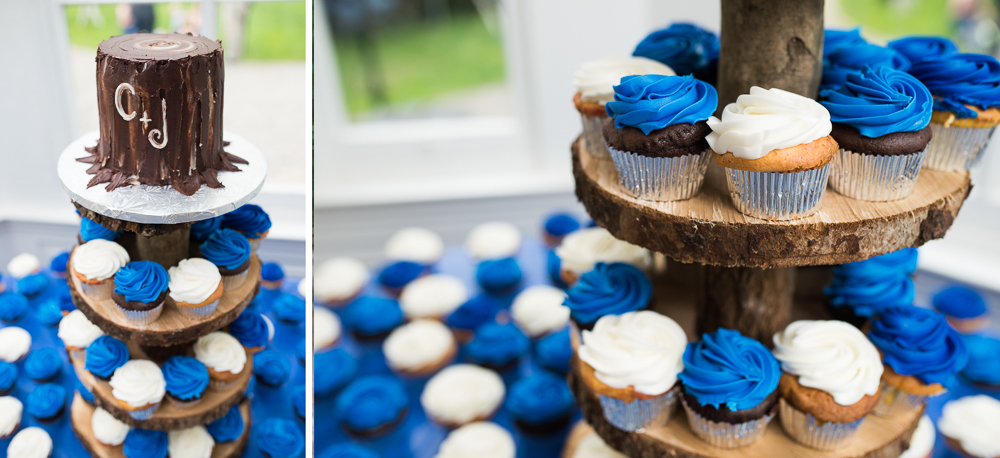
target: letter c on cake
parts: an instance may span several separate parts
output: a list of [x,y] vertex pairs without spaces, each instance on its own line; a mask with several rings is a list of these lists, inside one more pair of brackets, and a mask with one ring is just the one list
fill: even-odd
[[115,95],[115,104],[118,114],[126,121],[130,121],[135,118],[136,114],[134,110],[130,113],[126,114],[122,105],[121,100],[122,92],[127,91],[134,95],[135,93],[133,86],[128,83],[122,83],[116,88]]

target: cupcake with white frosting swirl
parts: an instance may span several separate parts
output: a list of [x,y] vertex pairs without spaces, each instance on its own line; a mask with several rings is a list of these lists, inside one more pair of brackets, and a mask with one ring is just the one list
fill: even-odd
[[187,429],[170,431],[168,433],[168,456],[172,458],[211,458],[215,445],[215,441],[204,426],[195,426]]
[[441,444],[435,458],[516,458],[516,447],[512,436],[507,430],[492,422],[474,422],[461,427],[449,433]]
[[477,260],[490,260],[514,257],[520,249],[522,237],[519,230],[510,223],[497,221],[480,224],[471,230],[467,237],[465,246],[470,255]]
[[121,407],[126,410],[133,419],[142,421],[150,418],[159,406],[166,393],[166,384],[161,368],[151,361],[137,359],[129,361],[124,365],[116,369],[109,382],[113,396]]
[[181,314],[190,318],[199,318],[212,314],[216,309],[224,291],[221,274],[216,266],[211,262],[202,258],[191,258],[180,261],[178,265],[169,269],[169,295],[174,301]]
[[131,427],[114,417],[103,408],[98,407],[94,411],[91,421],[92,430],[95,438],[101,443],[112,447],[120,445],[123,443]]
[[560,277],[567,286],[572,286],[583,274],[592,270],[598,262],[610,263],[621,262],[631,264],[648,273],[652,266],[652,256],[646,249],[615,238],[605,229],[598,227],[593,227],[575,231],[566,236],[560,245],[554,251],[560,262]]
[[960,456],[967,456],[977,458],[994,458],[1000,456],[1000,443],[997,439],[1000,435],[1000,424],[997,420],[1000,416],[1000,401],[989,396],[981,395],[966,396],[946,403],[942,409],[942,414],[938,422],[938,428],[946,440],[949,449],[960,453]]
[[40,271],[41,266],[40,262],[36,256],[30,253],[21,253],[10,260],[7,265],[7,273],[17,280],[37,273]]
[[47,458],[51,457],[53,449],[53,442],[50,435],[43,429],[39,427],[28,427],[17,433],[11,440],[7,448],[7,458]]
[[396,373],[402,376],[412,378],[430,377],[453,360],[457,351],[457,346],[454,334],[442,323],[434,320],[420,319],[401,326],[392,331],[382,345],[387,365]]
[[420,402],[428,418],[438,424],[448,428],[457,428],[473,422],[489,420],[499,408],[505,397],[506,391],[503,381],[496,372],[471,364],[457,364],[446,368],[430,379],[420,396]]
[[91,298],[97,300],[109,299],[115,286],[114,278],[118,270],[130,262],[129,255],[123,247],[115,242],[102,239],[96,239],[73,248],[70,263],[72,273],[80,282],[82,293]]
[[23,410],[23,406],[20,400],[12,396],[2,396],[0,399],[0,441],[9,438],[15,434],[20,426]]
[[546,285],[536,285],[527,288],[516,296],[511,306],[511,316],[514,322],[528,337],[535,339],[564,328],[569,324],[570,309],[563,304],[567,293],[557,288]]
[[368,269],[362,262],[352,258],[343,257],[326,260],[315,269],[313,293],[317,303],[331,307],[340,307],[349,303],[360,295],[370,278],[370,273]]
[[201,337],[197,340],[193,348],[196,359],[203,363],[209,371],[210,381],[210,387],[216,390],[225,390],[237,382],[248,361],[246,350],[240,342],[228,333],[217,331]]
[[58,336],[65,346],[70,355],[75,359],[84,359],[86,355],[86,350],[93,341],[106,334],[99,327],[90,322],[86,316],[79,310],[74,310],[60,320],[58,331]]
[[393,261],[405,261],[427,266],[435,264],[442,256],[444,249],[444,244],[441,238],[435,233],[427,229],[416,227],[410,227],[398,231],[386,241],[383,252],[386,259]]
[[407,319],[429,318],[443,321],[445,317],[458,308],[468,299],[468,291],[464,284],[456,277],[445,274],[432,274],[417,279],[407,285],[400,296],[399,305]]
[[9,363],[17,363],[23,360],[30,350],[32,342],[31,334],[23,328],[12,326],[0,329],[0,360]]

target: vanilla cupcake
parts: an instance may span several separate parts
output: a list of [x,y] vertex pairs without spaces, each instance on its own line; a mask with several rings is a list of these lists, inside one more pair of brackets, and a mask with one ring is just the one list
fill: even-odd
[[469,298],[467,288],[458,278],[445,274],[432,274],[417,279],[406,286],[399,298],[399,304],[405,316],[409,319],[431,318],[443,321],[445,317],[458,308]]
[[1000,456],[1000,443],[997,439],[1000,435],[1000,424],[997,420],[1000,416],[1000,401],[989,396],[983,394],[963,397],[946,403],[942,409],[942,413],[937,425],[939,430],[945,438],[949,449],[959,453],[962,457],[985,458],[994,458]]
[[166,384],[161,368],[151,361],[138,359],[129,361],[124,365],[116,369],[109,382],[112,389],[112,394],[119,406],[128,411],[131,418],[142,421],[147,420],[152,417],[166,393]]
[[193,348],[195,358],[204,364],[209,371],[210,381],[210,387],[216,390],[225,390],[237,382],[247,362],[247,356],[246,351],[240,342],[232,336],[224,332],[217,331],[201,337],[197,340]]
[[500,376],[494,371],[470,364],[458,364],[446,368],[430,379],[420,397],[420,402],[428,418],[434,422],[447,428],[456,428],[477,421],[486,421],[498,410],[505,397],[505,386]]
[[7,271],[9,275],[16,279],[20,279],[39,272],[41,267],[40,262],[37,257],[30,253],[21,253],[10,260],[7,266]]
[[502,222],[489,222],[478,225],[471,230],[467,237],[465,244],[466,249],[473,258],[479,260],[493,260],[514,257],[520,249],[521,243],[521,235],[519,230],[510,223]]
[[392,331],[383,343],[382,347],[386,362],[390,369],[401,376],[416,378],[421,378],[431,376],[453,360],[457,350],[457,346],[454,334],[443,324],[437,320],[420,319],[401,326]]
[[0,361],[11,363],[16,363],[21,361],[27,355],[31,348],[32,340],[30,333],[22,328],[11,326],[12,327],[0,328]]
[[514,322],[528,337],[535,339],[563,328],[569,323],[570,309],[562,304],[566,298],[565,292],[557,288],[545,285],[535,285],[527,288],[516,296],[511,306],[511,316]]
[[198,425],[188,429],[168,431],[168,454],[169,458],[211,458],[215,445],[215,441],[209,433],[205,426]]
[[74,310],[60,320],[58,331],[58,336],[63,342],[71,357],[75,359],[83,359],[86,355],[86,349],[94,340],[106,334],[101,329],[88,320],[86,316],[80,310]]
[[95,409],[91,419],[91,425],[94,436],[100,443],[112,447],[121,445],[124,441],[131,427],[114,417],[103,408],[99,407]]
[[99,300],[110,299],[115,286],[114,278],[120,268],[130,263],[130,257],[122,246],[114,242],[102,239],[96,239],[73,248],[71,256],[71,272],[80,282],[83,294],[92,299]]
[[647,272],[652,268],[652,256],[647,250],[616,238],[603,228],[595,227],[578,230],[571,233],[565,237],[562,243],[554,250],[560,261],[560,277],[568,286],[572,286],[580,276],[593,269],[598,262],[610,263],[615,262],[622,262],[631,264]]
[[53,449],[53,442],[49,434],[43,429],[39,427],[28,427],[17,433],[11,440],[7,448],[7,458],[47,458],[51,457]]
[[370,278],[370,273],[367,267],[358,260],[344,257],[331,259],[324,262],[315,270],[314,293],[316,301],[320,304],[332,307],[340,307],[352,301],[360,295]]
[[322,307],[314,307],[313,322],[314,348],[314,352],[320,352],[328,350],[334,346],[340,339],[342,332],[342,325],[338,316],[331,311]]
[[9,438],[15,434],[19,428],[21,423],[23,408],[21,401],[12,396],[2,396],[0,399],[0,441]]
[[444,244],[440,236],[429,230],[417,227],[403,229],[397,232],[386,241],[383,252],[386,259],[393,261],[406,261],[428,266],[435,264],[443,256]]
[[516,447],[513,437],[507,430],[492,422],[474,422],[461,427],[449,433],[442,442],[435,458],[516,458]]
[[217,267],[211,262],[202,258],[191,258],[183,260],[177,265],[169,269],[169,295],[174,301],[181,314],[190,318],[199,318],[209,315],[215,311],[224,292],[221,275]]

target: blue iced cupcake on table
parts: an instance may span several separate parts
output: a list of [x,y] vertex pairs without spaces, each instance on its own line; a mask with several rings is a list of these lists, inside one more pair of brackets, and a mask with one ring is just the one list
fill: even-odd
[[180,409],[185,409],[193,407],[199,403],[210,382],[210,377],[207,367],[195,358],[188,356],[178,355],[170,358],[164,363],[161,369],[164,377],[166,394],[174,406]]
[[486,323],[476,329],[471,341],[462,347],[462,353],[469,362],[503,373],[516,368],[521,358],[527,354],[530,349],[530,340],[512,323],[503,324],[491,323]]
[[305,433],[294,421],[282,418],[267,418],[254,428],[254,437],[258,447],[265,457],[274,458],[296,458],[303,455],[305,447]]
[[468,300],[446,317],[445,323],[455,332],[457,340],[465,343],[471,339],[476,328],[494,320],[504,305],[499,299],[488,294],[478,294]]
[[93,375],[99,379],[107,381],[113,375],[114,371],[126,363],[130,358],[130,353],[125,343],[114,337],[106,335],[102,335],[93,341],[87,348],[85,360],[85,368]]
[[389,335],[389,333],[403,323],[403,313],[396,300],[371,296],[361,296],[344,308],[341,318],[344,324],[359,341],[379,341]]
[[581,223],[572,215],[568,213],[554,213],[546,217],[543,226],[543,239],[545,243],[550,249],[558,246],[566,235],[581,228]]
[[824,49],[823,68],[820,90],[837,90],[846,82],[847,75],[861,72],[864,67],[875,69],[886,67],[897,70],[906,71],[910,69],[911,63],[904,55],[894,49],[867,43],[858,43],[847,46],[836,47],[828,53]]
[[168,454],[168,436],[166,432],[162,431],[148,430],[136,428],[132,428],[127,434],[124,442],[122,451],[127,458],[166,458]]
[[28,299],[32,299],[38,296],[45,291],[51,281],[44,273],[36,273],[17,280],[17,291]]
[[30,352],[26,358],[24,364],[24,370],[27,377],[37,383],[50,382],[57,378],[61,373],[63,362],[59,353],[54,347],[42,347]]
[[314,365],[314,391],[317,398],[330,396],[344,387],[353,380],[356,374],[358,363],[356,359],[341,348],[313,355]]
[[263,289],[275,291],[281,288],[285,274],[283,270],[279,264],[273,262],[263,263],[261,270],[261,276],[262,280],[261,285]]
[[16,385],[18,374],[18,369],[16,364],[4,361],[0,361],[0,396],[6,396],[12,392]]
[[402,382],[395,378],[383,376],[365,376],[354,381],[337,396],[334,415],[345,430],[354,435],[364,437],[372,437],[386,433],[403,421],[407,412],[409,400]]
[[514,258],[503,258],[499,259],[490,259],[481,261],[477,266],[476,271],[476,281],[483,290],[491,294],[497,295],[501,295],[509,293],[515,290],[521,282],[523,275],[520,267]]
[[228,332],[240,342],[249,353],[253,354],[262,351],[269,343],[273,331],[268,324],[265,317],[257,311],[248,308],[242,312],[236,319],[228,325]]
[[166,270],[160,264],[150,261],[134,261],[123,266],[114,277],[114,289],[111,296],[118,308],[129,321],[136,324],[146,325],[156,321],[162,312],[164,301],[168,293],[169,276]]
[[222,417],[207,425],[206,428],[209,433],[217,443],[231,442],[236,440],[244,433],[244,421],[239,405],[235,405]]
[[379,454],[375,451],[367,447],[357,444],[349,442],[340,442],[329,447],[318,455],[321,458],[380,458]]
[[744,336],[737,331],[721,328],[715,332],[703,334],[701,341],[688,344],[683,355],[684,370],[678,375],[682,385],[682,399],[692,431],[705,442],[719,448],[737,448],[749,445],[763,437],[768,424],[776,415],[779,396],[777,389],[782,372],[780,365],[770,350],[758,341]]
[[573,396],[568,387],[566,380],[544,372],[540,372],[521,379],[511,386],[505,398],[504,407],[513,419],[515,424],[524,432],[532,434],[550,434],[563,430],[569,422],[574,406]]
[[292,397],[292,406],[297,418],[301,421],[305,421],[307,411],[306,406],[306,390],[304,384],[294,389]]
[[36,318],[43,326],[50,327],[55,327],[61,320],[64,316],[63,311],[60,306],[59,300],[55,299],[50,299],[43,302],[37,309],[35,314]]
[[553,286],[564,289],[568,287],[567,283],[562,279],[561,260],[554,250],[550,250],[547,254],[546,259],[546,270]]
[[979,335],[964,335],[965,344],[969,354],[969,360],[965,367],[960,373],[962,378],[978,387],[994,390],[1000,388],[1000,358],[996,357],[1000,354],[1000,339]]
[[572,321],[581,330],[591,330],[598,319],[606,315],[618,315],[648,308],[652,297],[652,284],[646,274],[633,265],[625,263],[606,263],[600,262],[595,265],[594,269],[583,274],[571,288],[567,290],[567,297],[564,303],[571,311],[570,316]]
[[848,322],[859,328],[882,310],[894,306],[904,306],[913,304],[915,293],[913,281],[910,275],[916,270],[917,258],[917,248],[909,248],[874,257],[867,260],[835,266],[831,283],[824,287],[824,292],[827,297],[827,309],[835,319]]
[[115,241],[121,236],[122,232],[111,230],[88,218],[82,216],[78,238],[78,243],[81,244],[97,239],[102,239],[110,241]]
[[273,301],[271,310],[279,321],[290,324],[299,324],[305,320],[305,300],[295,295],[289,294],[282,294]]
[[950,39],[939,36],[909,36],[888,42],[887,46],[902,54],[913,64],[928,60],[932,60],[958,53],[959,49]]
[[569,365],[573,352],[569,327],[562,330],[548,335],[540,339],[534,345],[533,353],[535,362],[542,367],[560,374],[565,374],[569,372]]
[[54,276],[58,278],[64,279],[66,278],[67,266],[69,260],[70,252],[63,252],[53,258],[50,263],[50,270]]
[[92,406],[95,406],[94,396],[92,392],[78,380],[76,380],[74,385],[74,389],[86,403]]
[[255,355],[253,361],[254,375],[258,383],[262,384],[269,387],[279,387],[288,379],[291,373],[291,364],[283,353],[273,350],[265,350]]
[[52,383],[42,383],[34,388],[28,395],[26,401],[26,411],[32,417],[41,422],[51,422],[58,418],[64,410],[67,399],[66,392],[62,386]]
[[7,323],[13,323],[26,316],[29,306],[28,299],[22,294],[14,292],[4,292],[0,294],[0,321]]
[[241,286],[247,277],[249,271],[251,254],[251,247],[246,237],[231,229],[223,228],[213,233],[200,247],[201,255],[217,266],[222,277],[223,286],[224,290],[233,291]]
[[972,334],[986,327],[989,323],[988,311],[984,297],[973,289],[960,285],[952,285],[941,290],[932,297],[932,304],[935,309],[944,314],[951,325],[961,332],[967,334]]
[[405,286],[414,280],[425,274],[427,270],[426,266],[412,261],[396,261],[387,264],[383,267],[376,278],[378,283],[386,293],[396,298],[398,298]]
[[632,55],[638,57],[645,57],[663,63],[675,71],[677,75],[685,75],[692,74],[697,78],[712,85],[716,85],[718,60],[720,45],[718,36],[712,32],[690,23],[674,23],[666,28],[653,32],[644,38],[633,51]]
[[222,227],[232,229],[244,235],[250,243],[253,252],[257,251],[261,243],[268,233],[271,227],[271,222],[266,212],[259,206],[252,204],[246,204],[231,212],[223,215]]

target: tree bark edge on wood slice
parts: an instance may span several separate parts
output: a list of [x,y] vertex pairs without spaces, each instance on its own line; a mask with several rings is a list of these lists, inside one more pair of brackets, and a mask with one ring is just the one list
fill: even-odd
[[77,202],[73,201],[72,203],[80,213],[81,216],[92,220],[108,229],[115,231],[125,231],[132,232],[145,237],[154,237],[168,234],[189,226],[193,223],[161,224],[139,223],[112,218],[93,211],[83,206]]

